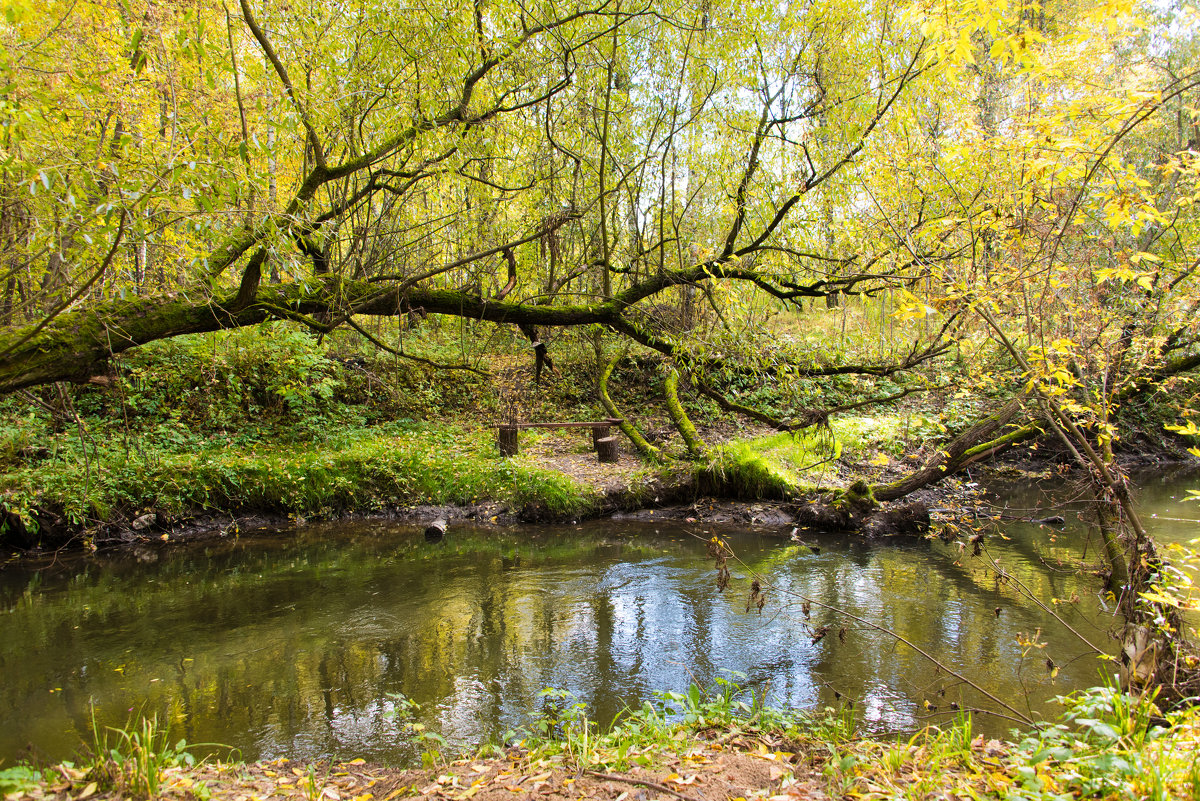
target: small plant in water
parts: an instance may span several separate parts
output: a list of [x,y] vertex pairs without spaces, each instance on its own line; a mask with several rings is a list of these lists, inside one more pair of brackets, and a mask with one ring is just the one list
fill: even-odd
[[428,770],[438,765],[442,760],[447,744],[446,739],[441,735],[434,732],[422,731],[416,737],[417,742],[421,743],[422,747],[421,761],[424,768]]
[[412,741],[420,746],[422,765],[428,770],[439,763],[448,743],[444,737],[434,732],[427,731],[425,724],[415,720],[421,709],[421,704],[401,693],[386,693],[387,697],[394,706],[387,716],[398,721],[401,732],[412,737]]
[[385,694],[388,699],[392,704],[392,710],[385,716],[395,719],[404,731],[417,732],[424,730],[424,725],[414,721],[421,710],[421,704],[399,692],[390,692]]

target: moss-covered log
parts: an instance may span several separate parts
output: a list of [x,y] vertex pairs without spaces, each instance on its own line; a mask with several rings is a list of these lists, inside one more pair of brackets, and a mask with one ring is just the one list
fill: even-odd
[[602,403],[610,416],[615,419],[621,419],[619,426],[642,456],[654,460],[661,460],[662,455],[659,449],[650,444],[631,421],[624,415],[620,411],[613,401],[608,391],[608,383],[618,361],[622,358],[623,354],[615,357],[607,363],[599,378],[597,386],[598,394]]
[[[256,280],[223,294],[197,290],[129,300],[114,300],[59,314],[51,319],[0,333],[0,393],[57,381],[82,381],[103,371],[105,362],[112,356],[139,345],[176,336],[252,325],[273,317],[298,320],[323,327],[319,320],[341,321],[352,315],[390,316],[415,311],[527,326],[567,327],[598,324],[642,342],[646,336],[624,316],[633,305],[672,286],[724,276],[755,282],[754,274],[719,262],[670,271],[638,283],[609,300],[588,304],[548,304],[541,300],[512,302],[485,298],[469,291],[418,288],[400,275],[368,281],[346,279],[336,275],[318,275],[303,282],[262,286]],[[817,295],[826,289],[812,289]]]
[[874,497],[880,501],[889,501],[903,497],[921,488],[935,483],[983,459],[996,454],[1017,443],[1037,436],[1041,431],[1033,425],[1022,426],[996,437],[996,433],[1016,419],[1022,407],[1021,399],[1013,399],[994,414],[978,421],[937,452],[922,468],[903,478],[890,483],[877,485],[872,488]]
[[180,335],[235,328],[256,324],[274,317],[336,318],[350,313],[389,316],[417,310],[504,323],[567,326],[612,322],[619,313],[614,302],[591,305],[552,306],[494,302],[461,291],[413,289],[403,293],[365,281],[347,281],[331,275],[319,281],[260,287],[254,302],[246,306],[238,301],[237,293],[207,297],[179,293],[151,298],[107,302],[89,309],[62,314],[49,322],[8,331],[0,336],[0,393],[60,380],[83,381],[102,371],[109,357],[143,344]]
[[679,400],[678,387],[680,376],[678,371],[672,368],[667,375],[664,382],[664,391],[668,413],[680,434],[691,457],[697,459],[705,457],[708,451],[698,433]]

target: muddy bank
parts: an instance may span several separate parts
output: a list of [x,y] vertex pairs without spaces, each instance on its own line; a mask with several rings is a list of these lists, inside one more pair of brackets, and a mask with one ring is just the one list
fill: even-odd
[[[232,537],[251,532],[286,532],[307,523],[322,521],[392,521],[423,526],[436,519],[479,526],[505,526],[597,519],[626,511],[685,501],[695,497],[695,484],[689,477],[670,483],[657,479],[636,486],[610,485],[599,489],[591,508],[575,514],[555,514],[547,503],[536,497],[519,506],[491,499],[468,505],[440,504],[397,505],[365,510],[352,509],[311,515],[255,510],[216,512],[207,510],[187,515],[172,516],[152,510],[132,518],[122,516],[93,525],[76,524],[52,510],[37,509],[20,516],[11,512],[1,516],[5,525],[0,530],[0,546],[16,553],[41,553],[57,550],[93,550],[118,548],[151,541],[188,542]],[[747,522],[753,516],[741,515]]]
[[865,537],[924,536],[946,507],[978,506],[984,493],[978,484],[950,481],[900,502],[866,505],[856,512],[840,508],[837,496],[823,495],[789,501],[744,500],[711,496],[696,497],[694,481],[684,481],[671,485],[657,482],[648,498],[645,484],[635,490],[610,488],[596,508],[587,514],[564,517],[552,515],[537,501],[518,508],[494,500],[470,505],[411,505],[310,517],[277,513],[205,514],[172,519],[155,513],[90,528],[51,524],[22,538],[9,534],[2,541],[12,552],[34,554],[57,550],[109,550],[149,543],[179,543],[231,538],[244,534],[286,534],[311,522],[336,520],[353,521],[387,521],[424,526],[435,520],[445,520],[449,526],[502,527],[524,524],[567,522],[603,518],[646,522],[661,521],[745,526],[789,534],[793,530],[838,530]]

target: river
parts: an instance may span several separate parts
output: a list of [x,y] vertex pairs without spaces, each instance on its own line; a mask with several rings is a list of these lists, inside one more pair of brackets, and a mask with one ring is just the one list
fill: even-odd
[[[0,761],[70,758],[96,727],[121,726],[138,716],[156,716],[175,740],[228,746],[244,759],[350,757],[409,765],[428,747],[453,752],[517,731],[553,703],[544,688],[568,690],[601,722],[662,692],[727,679],[790,708],[846,708],[865,733],[901,733],[973,708],[976,730],[1002,736],[1017,724],[1000,702],[1033,717],[1053,715],[1052,697],[1094,684],[1113,669],[1082,641],[1112,652],[1117,624],[1097,578],[1075,565],[1094,562],[1100,551],[1071,518],[1063,531],[1009,520],[987,535],[983,554],[937,541],[864,542],[838,535],[811,535],[800,546],[778,531],[608,521],[502,530],[453,526],[443,543],[426,544],[421,529],[388,523],[332,523],[203,543],[146,545],[120,553],[22,560],[0,571]],[[1147,477],[1143,502],[1148,518],[1169,538],[1182,542],[1200,533],[1200,507],[1178,503],[1193,479]],[[725,538],[736,554],[729,587],[721,591],[706,541],[715,534]],[[446,742],[418,741],[397,712],[403,698],[420,706],[413,718]],[[1044,508],[1045,500],[1028,491],[1008,491],[1012,509]],[[763,609],[748,601],[755,576],[767,586]]]

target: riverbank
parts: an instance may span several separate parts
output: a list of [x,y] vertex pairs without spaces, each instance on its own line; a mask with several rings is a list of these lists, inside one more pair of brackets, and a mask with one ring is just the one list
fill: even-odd
[[[283,527],[308,521],[382,519],[425,524],[435,519],[486,526],[536,522],[566,522],[604,516],[770,526],[804,525],[847,526],[827,511],[853,482],[883,483],[918,468],[930,446],[895,438],[874,441],[863,435],[863,419],[835,421],[819,443],[816,436],[765,433],[733,439],[727,426],[705,426],[701,432],[714,445],[705,459],[641,460],[624,442],[617,463],[600,464],[585,435],[556,432],[521,432],[522,453],[505,459],[497,455],[494,427],[468,423],[423,424],[411,421],[330,428],[320,437],[287,440],[271,429],[252,436],[189,437],[176,444],[159,432],[97,438],[86,456],[60,444],[60,452],[29,459],[0,475],[4,520],[0,542],[16,550],[111,547],[152,540],[187,541]],[[969,477],[952,477],[891,506],[936,509],[979,505],[979,478],[989,473],[985,462]],[[1028,479],[1049,473],[1046,460],[1007,461],[990,469],[995,476]],[[870,422],[881,429],[896,428],[899,415],[879,415]],[[899,532],[922,535],[928,524],[922,512],[918,523]]]
[[[617,463],[600,464],[585,435],[554,432],[522,432],[522,453],[503,459],[497,453],[494,427],[465,423],[422,424],[410,421],[328,429],[321,437],[286,440],[277,431],[249,437],[184,438],[180,444],[142,433],[97,438],[86,454],[59,442],[59,452],[13,466],[0,479],[5,515],[1,543],[20,550],[43,550],[73,545],[93,549],[150,540],[183,541],[318,520],[385,519],[424,523],[438,518],[481,525],[578,520],[610,515],[730,523],[781,525],[810,523],[816,500],[827,506],[854,481],[881,481],[919,465],[920,454],[888,456],[904,443],[865,441],[855,420],[835,423],[822,444],[813,436],[766,433],[746,438],[721,440],[731,431],[715,425],[702,430],[713,446],[704,460],[643,461],[624,443]],[[922,497],[952,503],[970,495],[955,478]]]
[[[805,418],[814,409],[868,396],[892,399],[840,413],[802,431],[785,433],[725,410],[695,388],[679,389],[680,407],[694,424],[698,440],[687,443],[667,411],[659,359],[646,354],[621,360],[607,380],[609,397],[646,440],[643,448],[619,432],[619,460],[600,464],[587,431],[523,429],[518,456],[501,458],[496,443],[498,422],[599,420],[610,414],[597,396],[597,354],[564,348],[554,372],[533,383],[523,362],[499,351],[488,355],[492,373],[438,370],[420,362],[334,355],[296,331],[273,325],[264,330],[164,342],[125,358],[109,383],[0,399],[0,545],[14,550],[104,547],[152,539],[187,540],[306,520],[381,518],[425,522],[438,517],[487,525],[572,520],[674,507],[664,514],[703,520],[711,507],[723,508],[719,520],[751,524],[764,521],[895,534],[887,518],[878,530],[868,527],[865,513],[875,509],[870,490],[921,470],[961,430],[996,403],[976,394],[909,387],[899,393],[891,379],[866,376],[776,381],[767,377],[738,396],[782,418]],[[961,502],[952,480],[913,496],[929,509]],[[446,346],[436,331],[423,335],[429,353]],[[979,459],[960,484],[970,485],[990,460]],[[1022,444],[1015,459],[1042,458]],[[925,519],[918,508],[912,532],[922,533]]]
[[354,759],[316,764],[280,759],[248,763],[211,759],[197,760],[183,744],[171,745],[149,720],[133,731],[98,733],[109,750],[95,749],[75,763],[0,768],[0,792],[7,801],[102,798],[229,799],[293,798],[308,801],[389,801],[400,798],[500,800],[516,796],[555,799],[677,799],[980,798],[1195,798],[1200,792],[1200,712],[1193,708],[1162,716],[1149,699],[1133,699],[1102,686],[1061,699],[1064,710],[1058,720],[1006,741],[974,734],[969,714],[946,728],[929,727],[891,740],[856,738],[850,729],[850,714],[830,708],[816,715],[803,715],[760,706],[728,683],[705,692],[695,687],[632,712],[603,733],[587,718],[587,708],[557,693],[558,705],[524,734],[465,758],[448,759],[438,751],[438,738],[410,727],[426,744],[423,769],[398,769]]

